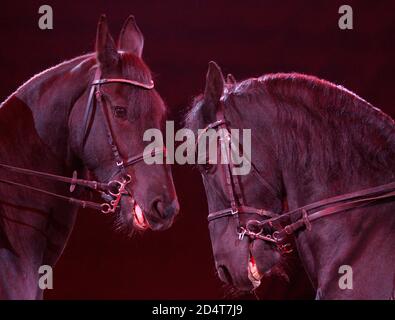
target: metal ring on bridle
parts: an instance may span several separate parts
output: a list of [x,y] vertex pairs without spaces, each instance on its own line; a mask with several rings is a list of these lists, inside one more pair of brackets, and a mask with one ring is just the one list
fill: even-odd
[[[123,185],[123,183],[117,180],[113,180],[108,183],[108,192],[111,196],[116,197],[120,195],[120,191]],[[118,190],[115,192],[113,192],[113,190]]]
[[132,179],[131,176],[132,175],[127,174],[124,179],[124,183],[126,184],[130,183]]
[[[257,235],[261,235],[263,232],[263,223],[257,220],[249,220],[246,225],[246,227],[247,231],[253,234]],[[259,232],[255,232],[250,229],[251,224],[252,225],[255,224],[255,226],[259,225],[258,227],[260,228]]]
[[285,237],[279,237],[280,232],[279,231],[275,231],[272,236],[275,241],[278,242],[283,241]]
[[101,206],[101,212],[105,214],[107,214],[113,212],[113,209],[110,204],[106,203],[102,203]]

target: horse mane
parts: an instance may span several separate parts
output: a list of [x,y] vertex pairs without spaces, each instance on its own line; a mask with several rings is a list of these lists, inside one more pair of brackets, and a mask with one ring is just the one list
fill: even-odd
[[[81,65],[87,61],[92,61],[92,64],[96,62],[96,53],[89,53],[64,61],[42,71],[33,76],[19,87],[0,104],[0,108],[6,104],[12,97],[16,95],[22,97],[32,91],[37,89],[39,91],[41,86],[44,85],[45,90],[45,83],[63,75],[65,72],[77,70],[81,67]],[[124,78],[148,83],[151,79],[151,72],[148,67],[143,61],[143,60],[132,54],[124,51],[119,51],[120,56],[124,65],[122,70]]]
[[[258,78],[251,78],[238,83],[233,86],[227,86],[224,96],[225,98],[230,95],[245,95],[252,94],[260,87],[266,89],[266,92],[278,101],[285,102],[294,103],[296,98],[300,102],[304,102],[306,106],[317,109],[322,108],[329,108],[336,109],[340,112],[353,112],[355,116],[368,116],[382,124],[381,122],[386,123],[393,129],[394,124],[394,120],[390,117],[353,92],[340,85],[337,85],[326,80],[321,79],[314,76],[296,73],[278,73],[274,74],[268,74]],[[333,103],[329,105],[324,102],[341,102],[343,103]]]
[[[333,180],[343,181],[357,177],[374,180],[393,179],[393,173],[395,166],[395,129],[394,120],[383,112],[352,92],[343,87],[315,77],[298,74],[279,74],[264,76],[258,79],[266,93],[276,102],[278,122],[283,124],[281,128],[281,142],[285,147],[283,152],[294,155],[290,161],[300,161],[300,168],[310,168],[311,174],[317,177],[322,176],[321,180],[327,183]],[[322,174],[323,167],[326,173]],[[305,134],[310,131],[310,136]]]
[[[360,176],[362,171],[375,172],[371,175],[383,176],[383,172],[387,172],[385,179],[394,178],[395,158],[395,124],[393,119],[354,93],[340,86],[316,77],[295,73],[280,73],[264,75],[258,78],[251,78],[226,87],[222,98],[231,113],[233,108],[237,108],[239,113],[248,112],[256,107],[257,117],[268,118],[267,111],[271,110],[274,118],[266,121],[267,130],[275,131],[279,159],[288,158],[288,162],[284,166],[294,165],[303,170],[300,174],[305,176],[318,177],[326,183],[332,180],[348,179],[339,175],[346,173],[350,177]],[[194,100],[192,108],[185,117],[185,121],[188,127],[192,126],[199,116],[203,98],[199,96]],[[273,119],[278,124],[277,128],[273,128]]]
[[4,106],[12,97],[16,95],[20,96],[25,94],[31,87],[44,82],[53,77],[63,73],[67,70],[69,70],[84,61],[94,56],[93,52],[88,54],[82,55],[69,60],[66,60],[56,65],[46,69],[36,74],[26,81],[21,85],[12,93],[0,104],[0,108]]

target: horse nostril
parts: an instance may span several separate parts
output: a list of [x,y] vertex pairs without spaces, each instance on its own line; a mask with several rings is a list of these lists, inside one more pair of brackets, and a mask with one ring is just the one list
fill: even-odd
[[232,277],[230,273],[226,267],[222,265],[221,265],[217,267],[218,273],[218,275],[221,280],[226,283],[230,285],[234,284],[233,283]]
[[158,215],[158,216],[163,218],[163,211],[164,213],[163,206],[163,202],[159,200],[155,200],[157,201],[154,201],[152,206],[154,210]]
[[169,205],[165,206],[165,202],[164,202],[160,200],[155,200],[157,201],[154,201],[152,206],[153,208],[162,219],[166,219],[170,218],[174,216],[178,213],[179,210],[179,206],[177,201],[171,201],[173,202]]

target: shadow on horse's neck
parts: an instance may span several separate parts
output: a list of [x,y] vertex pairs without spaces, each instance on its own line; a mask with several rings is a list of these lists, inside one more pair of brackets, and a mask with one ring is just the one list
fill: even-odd
[[0,156],[2,162],[7,162],[13,165],[31,168],[38,170],[49,171],[52,166],[59,167],[64,167],[70,159],[70,152],[68,144],[68,119],[69,113],[76,100],[88,89],[93,73],[89,71],[96,61],[92,54],[67,61],[40,73],[32,78],[24,84],[1,105],[0,112],[0,120],[1,124],[0,139],[4,149]]
[[[90,54],[62,63],[35,76],[23,85],[0,106],[0,162],[13,166],[61,175],[70,176],[75,167],[75,160],[70,151],[69,142],[68,115],[76,100],[89,91],[94,71],[92,67],[96,62],[94,55]],[[0,183],[0,230],[6,238],[8,250],[17,252],[19,256],[29,251],[38,262],[53,264],[58,258],[70,233],[75,220],[76,211],[64,202],[21,188]],[[37,177],[25,176],[0,169],[0,177],[4,179],[38,187],[42,189],[61,194],[67,192],[67,186]],[[26,234],[30,236],[30,240],[26,242]]]

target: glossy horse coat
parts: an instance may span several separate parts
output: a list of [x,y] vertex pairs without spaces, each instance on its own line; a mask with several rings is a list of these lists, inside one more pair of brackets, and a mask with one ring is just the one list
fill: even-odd
[[[121,32],[117,48],[108,30],[106,19],[102,17],[99,21],[95,53],[82,56],[60,64],[35,76],[22,86],[0,106],[0,162],[17,167],[71,177],[75,169],[79,177],[96,178],[100,182],[106,183],[113,177],[119,178],[119,167],[116,163],[112,146],[108,142],[108,133],[104,117],[107,116],[112,136],[123,158],[129,159],[143,152],[145,146],[142,137],[147,128],[162,128],[165,118],[166,109],[162,100],[156,91],[116,82],[105,84],[101,89],[106,108],[96,104],[97,109],[89,120],[89,132],[85,136],[84,116],[88,103],[91,86],[99,69],[101,78],[114,79],[150,84],[152,80],[151,73],[141,58],[144,40],[132,16],[127,20]],[[75,221],[77,208],[51,196],[5,184],[0,184],[0,298],[15,299],[40,299],[43,293],[38,286],[40,265],[54,266],[65,246]],[[131,180],[120,200],[120,208],[116,214],[116,224],[129,235],[135,229],[143,226],[156,230],[168,228],[178,211],[178,204],[169,166],[162,165],[150,166],[141,161],[135,165],[126,167],[125,171]],[[0,169],[1,178],[61,194],[70,195],[67,185],[32,176],[20,175]],[[77,190],[72,194],[82,196],[82,190]],[[140,216],[136,219],[136,207]]]
[[[253,174],[237,177],[245,205],[265,210],[277,215],[299,208],[317,201],[394,182],[395,152],[395,129],[393,120],[348,90],[317,78],[296,74],[284,74],[270,75],[233,84],[226,84],[219,68],[215,63],[210,63],[205,92],[196,102],[187,119],[188,126],[195,129],[205,127],[218,120],[218,110],[222,107],[229,128],[252,128],[252,162],[270,187],[260,183]],[[393,248],[395,233],[394,206],[393,196],[377,200],[360,207],[352,207],[295,229],[298,253],[317,292],[317,298],[330,299],[388,299],[393,295],[395,252]],[[255,275],[267,276],[285,260],[277,247],[267,241],[255,240],[248,237],[239,237],[237,220],[232,216],[226,216],[219,219],[212,219],[209,226],[217,269],[222,280],[244,290],[253,289],[250,264],[253,260]],[[218,166],[201,167],[209,205],[209,212],[219,212],[229,207],[230,200],[222,169]],[[249,221],[258,220],[264,227],[263,234],[271,234],[272,225],[264,223],[265,217],[247,212],[240,216],[240,225],[246,227]],[[344,289],[339,284],[341,267],[347,265],[353,269],[353,289]],[[290,224],[301,217],[292,217]]]

